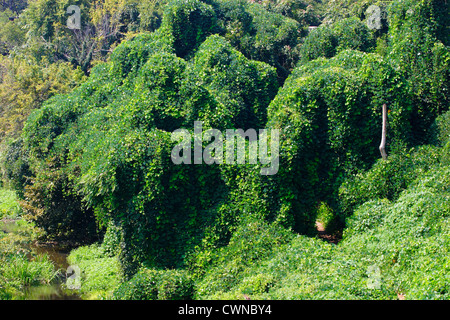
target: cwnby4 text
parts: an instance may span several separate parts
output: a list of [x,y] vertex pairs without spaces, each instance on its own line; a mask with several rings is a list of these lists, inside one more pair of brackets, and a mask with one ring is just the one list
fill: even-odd
[[256,315],[271,314],[271,305],[245,304],[227,304],[223,305],[221,309],[217,309],[212,307],[198,306],[189,306],[187,303],[185,306],[179,307],[178,314],[181,315],[202,315],[208,318],[211,315],[215,313],[220,313],[224,315]]

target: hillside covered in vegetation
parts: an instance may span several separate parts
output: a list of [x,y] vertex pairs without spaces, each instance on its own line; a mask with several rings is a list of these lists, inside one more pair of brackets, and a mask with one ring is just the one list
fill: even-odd
[[[446,0],[356,1],[352,0],[252,1],[239,0],[101,1],[36,0],[0,3],[0,162],[2,185],[0,217],[19,218],[36,228],[41,241],[69,242],[76,246],[67,259],[82,270],[80,290],[84,298],[129,299],[244,299],[244,295],[253,299],[450,299],[450,215],[449,6]],[[185,165],[173,162],[174,131],[181,129],[195,137],[195,123],[201,122],[204,130],[263,129],[280,131],[276,174],[262,175],[263,163],[233,164],[218,162]],[[14,272],[0,274],[0,298],[13,298],[23,285],[13,283]],[[380,157],[382,105],[388,105],[387,160]],[[74,30],[66,27],[68,5],[80,7],[81,27]],[[7,235],[0,235],[0,272],[16,258],[13,250],[2,249]],[[44,258],[46,279],[54,277]],[[268,142],[273,156],[275,136]],[[202,148],[211,142],[204,138]],[[250,146],[245,156],[252,157]]]

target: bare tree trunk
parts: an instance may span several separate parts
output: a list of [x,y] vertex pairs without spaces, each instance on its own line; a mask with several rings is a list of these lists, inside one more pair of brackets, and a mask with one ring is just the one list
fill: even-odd
[[386,160],[387,158],[386,147],[386,140],[387,120],[387,105],[385,104],[383,104],[382,111],[382,120],[383,118],[382,125],[382,138],[381,143],[379,147],[383,160]]

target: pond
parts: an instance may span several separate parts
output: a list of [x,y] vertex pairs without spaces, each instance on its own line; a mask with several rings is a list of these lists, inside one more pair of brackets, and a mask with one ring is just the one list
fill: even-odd
[[[66,279],[66,271],[69,266],[67,261],[67,257],[72,248],[66,247],[54,242],[45,243],[33,242],[28,249],[30,249],[37,254],[46,254],[54,264],[56,269],[60,270],[60,274],[55,281],[50,284],[46,284],[26,287],[24,291],[24,295],[22,298],[26,300],[81,300],[81,298],[76,290],[69,289],[65,287]],[[0,232],[7,233],[12,233],[17,232],[18,228],[17,224],[15,220],[0,220]]]

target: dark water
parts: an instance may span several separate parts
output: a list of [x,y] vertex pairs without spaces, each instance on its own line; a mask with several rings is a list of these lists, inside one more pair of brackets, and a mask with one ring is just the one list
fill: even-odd
[[[46,254],[54,264],[56,269],[59,270],[59,274],[53,283],[27,287],[25,290],[23,299],[28,300],[81,300],[81,299],[77,291],[65,288],[66,276],[66,271],[69,266],[67,259],[67,257],[70,252],[70,248],[64,247],[56,243],[34,243],[27,249],[31,249],[35,254]],[[0,221],[0,232],[7,233],[16,233],[19,228],[14,220],[8,220],[6,221]]]
[[57,244],[33,244],[32,249],[36,254],[46,254],[60,272],[59,276],[54,283],[47,285],[33,286],[28,288],[25,292],[25,300],[81,300],[76,290],[67,289],[64,285],[66,280],[66,271],[69,266],[67,259],[70,250],[66,248],[62,247]]
[[34,286],[28,287],[25,291],[25,295],[23,299],[26,300],[82,300],[76,293],[69,289],[63,289],[60,283],[53,283],[55,284],[47,285]]

